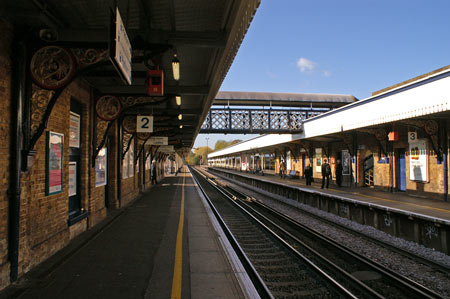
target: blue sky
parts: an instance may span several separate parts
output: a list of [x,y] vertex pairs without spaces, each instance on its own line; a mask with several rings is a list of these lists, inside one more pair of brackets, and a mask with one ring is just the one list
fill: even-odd
[[[436,69],[450,64],[450,19],[448,15],[450,8],[450,0],[316,0],[312,1],[300,0],[262,0],[259,8],[235,59],[220,89],[224,91],[250,91],[351,94],[360,99],[368,98],[372,92]],[[213,147],[217,140],[247,139],[256,135],[239,135],[199,134],[193,147],[206,146],[205,137],[209,137],[209,146]]]

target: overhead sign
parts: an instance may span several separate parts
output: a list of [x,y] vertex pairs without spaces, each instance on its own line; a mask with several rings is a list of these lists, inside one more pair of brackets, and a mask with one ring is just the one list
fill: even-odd
[[123,23],[119,11],[116,7],[116,12],[114,24],[110,26],[114,29],[114,35],[110,45],[110,58],[113,64],[123,79],[131,86],[131,70],[132,49]]
[[168,137],[152,137],[148,139],[147,144],[152,145],[168,145]]
[[136,132],[141,133],[149,133],[153,132],[153,116],[137,116],[136,121],[137,121]]
[[174,146],[172,145],[164,145],[166,146],[161,146],[158,148],[158,152],[169,153],[173,153],[174,151]]
[[410,143],[412,142],[416,142],[418,138],[417,137],[417,132],[413,132],[412,131],[408,132],[408,142]]

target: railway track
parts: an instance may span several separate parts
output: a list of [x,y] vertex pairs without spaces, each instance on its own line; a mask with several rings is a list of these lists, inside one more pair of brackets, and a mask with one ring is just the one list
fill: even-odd
[[[336,297],[381,298],[441,298],[438,294],[376,263],[371,262],[346,248],[275,211],[251,199],[247,196],[229,187],[220,186],[205,173],[193,172],[199,183],[211,196],[211,203],[216,207],[248,258],[274,297],[309,297],[332,298]],[[333,285],[323,285],[324,281]],[[324,275],[321,279],[317,273]],[[298,264],[299,258],[303,262]],[[218,191],[222,196],[217,196]],[[287,254],[286,248],[290,248]],[[333,290],[332,294],[327,292]]]
[[[238,249],[245,257],[251,264],[251,268],[257,273],[248,276],[258,278],[257,284],[263,283],[268,292],[260,295],[264,298],[358,298],[300,254],[280,238],[272,233],[258,221],[251,217],[236,204],[233,199],[222,193],[219,186],[206,177],[202,177],[199,172],[191,171],[195,179],[213,208],[220,216],[219,220],[223,220],[226,228],[232,235],[234,240],[239,244]],[[262,288],[256,286],[257,290]]]
[[[293,208],[303,215],[306,215],[334,227],[337,227],[341,230],[366,240],[379,246],[387,249],[390,251],[395,252],[401,255],[410,259],[428,266],[446,275],[450,276],[450,267],[446,265],[439,263],[422,256],[413,253],[409,251],[403,249],[381,240],[375,239],[363,233],[331,220],[325,218],[313,213],[309,211],[286,203],[281,201],[277,201],[282,205],[284,205],[290,208]],[[233,181],[229,178],[224,176],[218,173],[214,172],[214,176],[220,177],[220,179],[231,182]],[[267,195],[262,190],[261,194]]]

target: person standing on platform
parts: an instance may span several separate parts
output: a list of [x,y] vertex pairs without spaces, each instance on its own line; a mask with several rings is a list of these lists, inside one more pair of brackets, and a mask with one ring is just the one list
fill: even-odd
[[283,179],[285,174],[285,169],[286,169],[284,160],[283,159],[280,163],[280,175],[281,179]]
[[306,181],[306,185],[311,185],[312,179],[312,166],[311,168],[309,161],[305,168],[305,175]]
[[331,174],[331,168],[329,164],[328,163],[327,159],[324,159],[324,163],[322,165],[322,169],[321,167],[322,173],[322,182],[321,189],[323,189],[325,185],[325,179],[326,181],[326,187],[328,190],[329,184],[329,182]]
[[156,164],[155,162],[152,169],[152,173],[151,184],[157,184],[157,180],[156,178],[157,172],[156,168]]
[[343,168],[340,160],[338,159],[336,163],[336,168],[335,172],[336,182],[339,188],[342,184],[342,176]]

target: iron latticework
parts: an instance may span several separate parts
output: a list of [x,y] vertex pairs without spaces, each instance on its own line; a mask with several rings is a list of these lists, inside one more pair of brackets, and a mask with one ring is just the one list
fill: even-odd
[[303,131],[303,120],[327,111],[323,110],[299,109],[296,110],[288,109],[257,109],[227,108],[211,108],[201,128],[200,133],[236,133],[243,134],[250,133],[298,133]]

